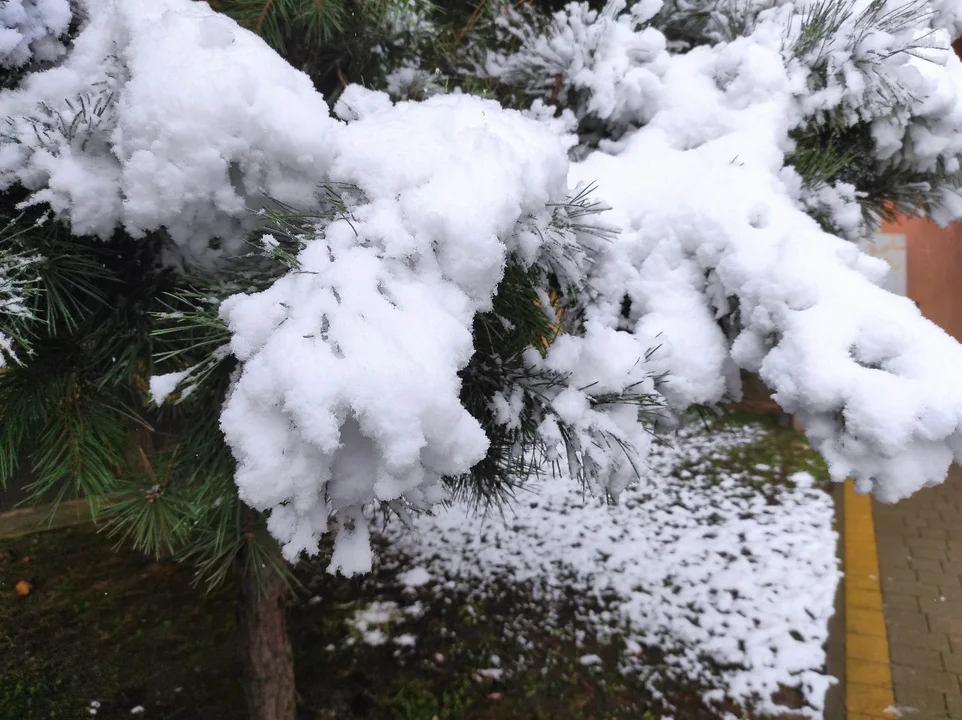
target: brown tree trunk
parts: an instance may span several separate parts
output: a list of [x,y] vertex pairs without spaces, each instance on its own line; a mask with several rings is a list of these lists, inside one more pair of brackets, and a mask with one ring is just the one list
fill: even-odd
[[296,720],[296,699],[293,652],[287,632],[285,608],[289,587],[279,574],[265,569],[267,579],[260,588],[241,557],[239,564],[239,608],[244,689],[251,720]]

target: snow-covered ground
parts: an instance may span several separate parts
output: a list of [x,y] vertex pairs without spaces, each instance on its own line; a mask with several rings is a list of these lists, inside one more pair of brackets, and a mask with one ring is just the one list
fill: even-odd
[[[658,647],[667,657],[655,674],[677,674],[708,688],[707,701],[729,699],[769,712],[784,711],[771,698],[780,686],[795,687],[805,696],[806,714],[819,718],[830,679],[824,673],[824,649],[839,574],[831,497],[811,486],[812,476],[799,472],[783,483],[771,484],[779,469],[761,465],[748,472],[723,469],[728,451],[760,439],[766,431],[750,426],[707,432],[699,426],[682,429],[670,447],[656,449],[649,478],[626,491],[617,507],[586,495],[567,478],[545,476],[535,492],[518,497],[502,520],[495,514],[483,519],[461,505],[416,518],[410,530],[395,521],[385,529],[392,546],[411,559],[399,567],[399,583],[429,588],[440,596],[455,589],[485,594],[506,582],[525,583],[543,604],[577,598],[585,621],[601,635],[620,634],[628,646],[621,665],[622,672],[651,672],[641,646]],[[548,611],[545,623],[556,622]]]

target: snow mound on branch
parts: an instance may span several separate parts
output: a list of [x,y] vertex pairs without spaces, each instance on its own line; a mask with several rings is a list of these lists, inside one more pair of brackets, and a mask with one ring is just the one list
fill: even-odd
[[[627,645],[622,672],[652,672],[652,668],[635,651],[642,645],[663,650],[668,674],[677,673],[710,689],[706,701],[730,698],[775,716],[787,711],[771,699],[781,686],[799,688],[805,699],[804,715],[821,718],[825,693],[832,679],[824,674],[825,645],[838,579],[832,499],[823,491],[811,487],[811,476],[797,474],[787,486],[771,485],[772,475],[783,471],[722,470],[728,451],[764,438],[762,430],[750,426],[707,432],[687,426],[671,439],[673,447],[657,446],[650,455],[650,473],[645,481],[626,490],[618,507],[586,496],[570,478],[547,479],[529,493],[521,493],[502,521],[495,515],[483,519],[462,504],[415,518],[411,527],[393,521],[385,529],[393,547],[439,578],[456,579],[476,593],[498,592],[503,583],[524,583],[532,588],[535,602],[576,601],[580,616],[602,636],[619,634]],[[539,622],[551,623],[542,603]],[[450,585],[441,581],[435,593]]]
[[6,0],[0,4],[0,68],[10,69],[22,67],[32,60],[43,62],[53,61],[64,52],[64,45],[57,39],[67,31],[72,15],[68,0]]
[[27,76],[16,90],[0,93],[0,117],[9,119],[0,142],[0,192],[17,183],[32,191],[31,204],[46,204],[77,233],[110,237],[119,225],[136,238],[163,227],[189,256],[204,257],[213,238],[221,243],[223,252],[236,251],[253,222],[249,208],[266,195],[294,205],[308,205],[328,166],[339,126],[307,76],[280,59],[262,40],[200,2],[181,0],[82,0],[86,20],[68,56],[57,67]]
[[[722,400],[732,365],[760,374],[784,409],[799,416],[812,443],[828,460],[833,478],[856,477],[859,491],[873,491],[881,500],[894,501],[944,479],[952,460],[962,461],[962,387],[955,368],[962,364],[962,346],[923,317],[912,303],[877,287],[888,267],[860,253],[854,245],[826,233],[800,207],[800,185],[796,172],[784,166],[790,131],[800,118],[796,78],[780,57],[780,45],[750,37],[672,57],[663,82],[662,107],[644,127],[628,135],[612,153],[597,151],[572,168],[571,182],[597,181],[599,195],[613,207],[608,219],[623,231],[608,247],[610,256],[594,265],[590,284],[599,294],[588,313],[611,327],[623,322],[618,305],[624,294],[632,300],[630,328],[643,346],[663,345],[652,359],[670,373],[663,392],[674,407]],[[943,76],[946,96],[929,100],[942,108],[947,133],[942,156],[962,140],[956,120],[962,108],[956,89],[962,69],[955,59],[950,74]],[[914,160],[924,162],[916,147]]]
[[330,182],[354,186],[364,195],[349,202],[350,215],[328,224],[299,254],[300,268],[260,294],[233,296],[221,306],[233,334],[231,349],[244,366],[223,410],[222,427],[238,461],[236,480],[243,500],[256,508],[271,511],[269,527],[292,561],[302,551],[313,553],[332,516],[338,530],[330,571],[368,572],[372,561],[363,507],[375,502],[396,502],[423,509],[442,499],[441,476],[465,473],[484,456],[489,443],[479,423],[461,406],[459,372],[473,355],[472,324],[476,312],[489,309],[509,252],[537,252],[534,236],[524,234],[525,246],[517,245],[517,225],[566,197],[567,158],[552,131],[493,102],[461,95],[391,106],[389,99],[354,89],[350,104],[357,119],[344,128],[331,165]]

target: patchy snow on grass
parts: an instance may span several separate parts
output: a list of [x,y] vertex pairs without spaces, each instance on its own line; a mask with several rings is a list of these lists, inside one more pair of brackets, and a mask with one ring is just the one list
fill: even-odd
[[[359,633],[361,641],[370,646],[380,646],[386,644],[389,638],[388,630],[391,624],[403,621],[404,617],[397,604],[390,601],[376,601],[367,606],[356,611],[353,617],[349,620],[349,624]],[[347,644],[353,644],[352,640]]]
[[[628,649],[620,665],[623,672],[687,678],[706,688],[706,702],[720,702],[727,698],[760,711],[775,713],[786,710],[771,698],[782,687],[796,688],[805,699],[804,715],[822,717],[825,692],[833,680],[825,674],[825,644],[839,576],[831,497],[811,484],[812,477],[797,472],[785,485],[772,485],[769,475],[750,469],[731,471],[723,466],[730,450],[764,438],[765,430],[750,426],[708,431],[692,426],[681,429],[668,447],[654,449],[648,476],[626,491],[616,507],[585,494],[570,478],[546,476],[533,493],[519,495],[502,520],[496,515],[480,518],[461,505],[413,519],[413,528],[389,523],[386,532],[396,547],[437,578],[436,593],[457,579],[483,593],[503,582],[530,583],[535,599],[549,602],[575,598],[585,618],[601,637],[621,635]],[[642,647],[658,647],[665,655],[664,667],[654,669],[645,663]]]
[[472,681],[478,684],[488,684],[502,681],[504,676],[504,671],[500,668],[486,668],[482,669],[479,669],[472,673]]

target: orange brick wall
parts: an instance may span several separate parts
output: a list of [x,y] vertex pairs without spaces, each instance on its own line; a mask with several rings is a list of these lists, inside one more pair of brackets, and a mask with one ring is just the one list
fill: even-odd
[[955,224],[942,229],[928,219],[903,217],[896,222],[883,224],[883,232],[906,234],[907,295],[917,302],[923,314],[962,342],[962,224]]

